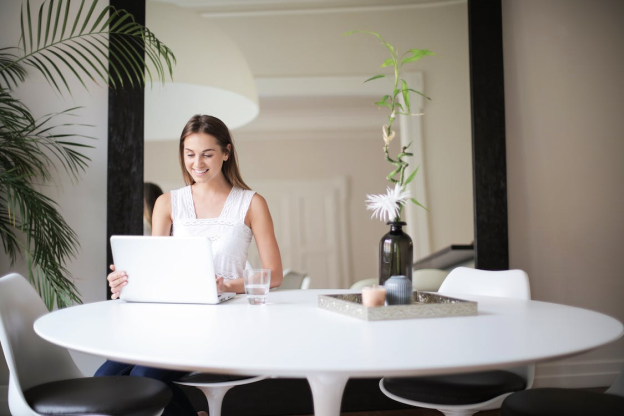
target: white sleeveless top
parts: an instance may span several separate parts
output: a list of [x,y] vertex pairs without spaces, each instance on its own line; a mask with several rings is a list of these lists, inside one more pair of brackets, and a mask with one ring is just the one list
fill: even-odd
[[213,258],[216,276],[228,279],[242,278],[247,259],[248,249],[252,236],[252,230],[243,222],[255,192],[233,187],[229,194],[219,217],[206,219],[197,219],[190,185],[180,189],[171,191],[172,236],[198,236],[209,237],[212,242]]

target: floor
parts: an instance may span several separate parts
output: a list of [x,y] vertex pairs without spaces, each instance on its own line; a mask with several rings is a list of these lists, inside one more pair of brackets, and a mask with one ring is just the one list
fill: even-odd
[[[356,412],[342,413],[341,416],[440,416],[443,414],[441,412],[434,410],[417,408],[419,409],[412,409],[394,410],[382,411],[360,412]],[[499,416],[499,410],[497,409],[495,410],[485,411],[477,413],[475,416]],[[304,415],[307,416],[314,416],[312,415]]]

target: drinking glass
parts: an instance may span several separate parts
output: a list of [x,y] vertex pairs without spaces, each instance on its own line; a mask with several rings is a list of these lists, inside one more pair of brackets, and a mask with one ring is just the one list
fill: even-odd
[[271,269],[245,269],[243,274],[245,290],[248,302],[252,305],[262,305],[266,303],[267,295],[270,287]]

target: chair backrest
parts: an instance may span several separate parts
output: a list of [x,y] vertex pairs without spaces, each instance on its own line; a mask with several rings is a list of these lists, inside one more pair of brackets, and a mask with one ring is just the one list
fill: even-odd
[[437,292],[445,279],[449,273],[448,271],[439,269],[419,269],[413,271],[412,278],[412,284],[413,290],[418,291],[430,291]]
[[287,290],[304,289],[309,287],[309,278],[305,272],[299,272],[288,269],[284,269],[283,276],[282,284],[278,287],[272,290]]
[[361,290],[364,286],[369,286],[380,283],[378,278],[367,278],[369,279],[364,279],[354,282],[350,287],[351,290]]
[[[438,293],[450,295],[480,295],[513,298],[523,300],[531,300],[529,277],[523,270],[492,271],[488,271],[462,267],[458,267],[451,271],[442,284]],[[527,389],[531,388],[533,383],[535,372],[535,364],[506,369],[509,371],[518,374],[526,380],[527,385]]]
[[462,267],[458,267],[450,272],[439,289],[439,293],[446,294],[454,294],[477,295],[505,297],[527,300],[531,300],[529,279],[526,273],[522,270],[490,271],[481,270]]
[[43,302],[37,293],[23,276],[13,273],[0,278],[0,339],[10,374],[10,395],[18,394],[23,399],[22,392],[34,386],[47,382],[84,376],[77,367],[66,349],[54,345],[42,339],[34,332],[33,325],[35,320],[48,312]]

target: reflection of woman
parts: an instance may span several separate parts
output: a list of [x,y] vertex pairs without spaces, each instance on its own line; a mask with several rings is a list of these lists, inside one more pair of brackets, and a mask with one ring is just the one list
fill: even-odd
[[153,183],[149,182],[144,182],[144,210],[143,214],[144,235],[152,235],[152,215],[155,203],[158,197],[164,193],[159,186]]
[[[179,156],[186,187],[161,195],[156,202],[152,218],[152,236],[206,236],[211,238],[218,291],[245,293],[242,275],[247,257],[247,251],[253,235],[255,239],[263,268],[271,269],[271,287],[280,286],[282,278],[282,264],[267,203],[264,198],[249,189],[240,175],[234,146],[228,128],[216,117],[195,115],[185,126],[180,139]],[[194,411],[187,398],[172,381],[186,373],[124,364],[107,360],[96,372],[96,376],[127,374],[154,378],[167,382],[175,395],[162,415],[194,415]],[[107,276],[112,293],[112,298],[116,299],[129,278],[124,271],[117,271],[111,266],[112,273]]]

